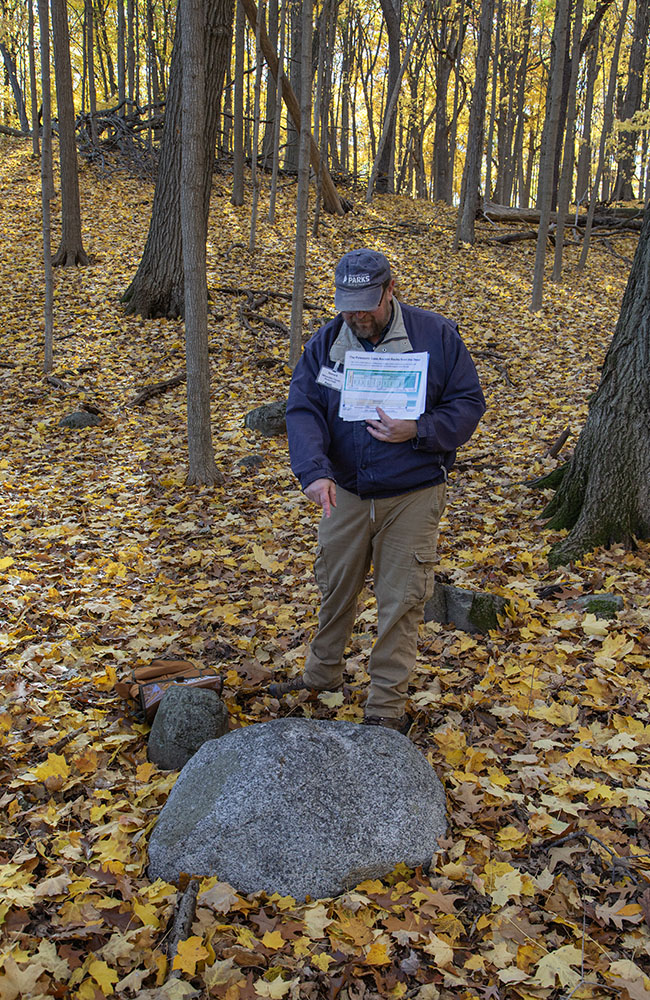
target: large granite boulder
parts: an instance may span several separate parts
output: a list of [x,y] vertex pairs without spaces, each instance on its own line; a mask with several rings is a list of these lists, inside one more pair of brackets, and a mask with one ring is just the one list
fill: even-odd
[[411,866],[429,863],[446,828],[445,791],[429,763],[405,736],[383,727],[367,727],[347,722],[281,719],[232,731],[218,740],[205,743],[183,769],[153,831],[149,847],[149,876],[175,882],[182,872],[201,876],[216,875],[245,894],[263,890],[302,899],[336,895],[368,878],[381,877],[401,862]]
[[214,690],[179,683],[170,685],[164,693],[154,719],[148,742],[148,755],[150,760],[163,770],[180,770],[204,743],[218,738],[228,731],[228,713],[225,704]]

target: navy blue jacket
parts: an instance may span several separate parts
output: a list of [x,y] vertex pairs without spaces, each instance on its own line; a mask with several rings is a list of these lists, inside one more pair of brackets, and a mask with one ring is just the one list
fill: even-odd
[[417,419],[417,437],[402,443],[379,442],[368,431],[365,421],[345,422],[338,417],[340,392],[316,382],[322,366],[333,368],[344,360],[345,350],[364,348],[344,322],[341,314],[324,326],[309,340],[293,374],[286,413],[291,465],[303,489],[318,478],[329,478],[345,489],[365,499],[393,496],[434,485],[444,480],[455,459],[456,449],[470,438],[485,409],[485,402],[474,364],[460,337],[456,324],[436,313],[404,305],[395,301],[395,311],[388,332],[375,350],[392,353],[429,352],[425,413]]

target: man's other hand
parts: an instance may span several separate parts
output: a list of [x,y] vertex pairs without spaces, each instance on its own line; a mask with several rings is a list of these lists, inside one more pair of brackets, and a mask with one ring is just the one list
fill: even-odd
[[336,507],[336,486],[334,481],[328,478],[321,478],[312,482],[305,488],[304,492],[308,499],[317,504],[322,508],[325,516],[329,518],[331,513],[331,507]]
[[366,420],[367,431],[377,440],[389,443],[401,443],[417,437],[417,420],[391,418],[378,406],[377,411],[380,420]]

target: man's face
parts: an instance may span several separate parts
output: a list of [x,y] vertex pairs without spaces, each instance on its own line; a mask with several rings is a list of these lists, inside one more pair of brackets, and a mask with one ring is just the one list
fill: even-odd
[[376,343],[391,317],[394,282],[392,278],[383,293],[378,306],[373,310],[361,310],[352,312],[344,311],[342,314],[347,325],[359,339],[366,339]]

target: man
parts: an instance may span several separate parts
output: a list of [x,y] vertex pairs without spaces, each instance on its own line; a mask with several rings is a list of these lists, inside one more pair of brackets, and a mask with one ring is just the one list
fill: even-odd
[[[274,696],[303,689],[334,690],[342,685],[344,654],[355,620],[357,599],[372,563],[378,618],[377,636],[369,660],[370,687],[363,722],[408,732],[412,720],[404,712],[409,678],[416,659],[418,627],[434,585],[434,569],[439,521],[445,505],[447,474],[454,461],[457,447],[469,439],[486,407],[475,368],[454,324],[439,314],[399,304],[394,294],[395,282],[385,255],[363,248],[344,255],[335,271],[335,304],[340,313],[310,339],[293,374],[286,415],[292,468],[308,499],[323,508],[314,572],[322,595],[318,630],[309,650],[302,676],[269,686]],[[425,410],[417,419],[397,419],[378,406],[376,419],[345,421],[339,415],[341,372],[348,350],[391,354],[428,352]]]

